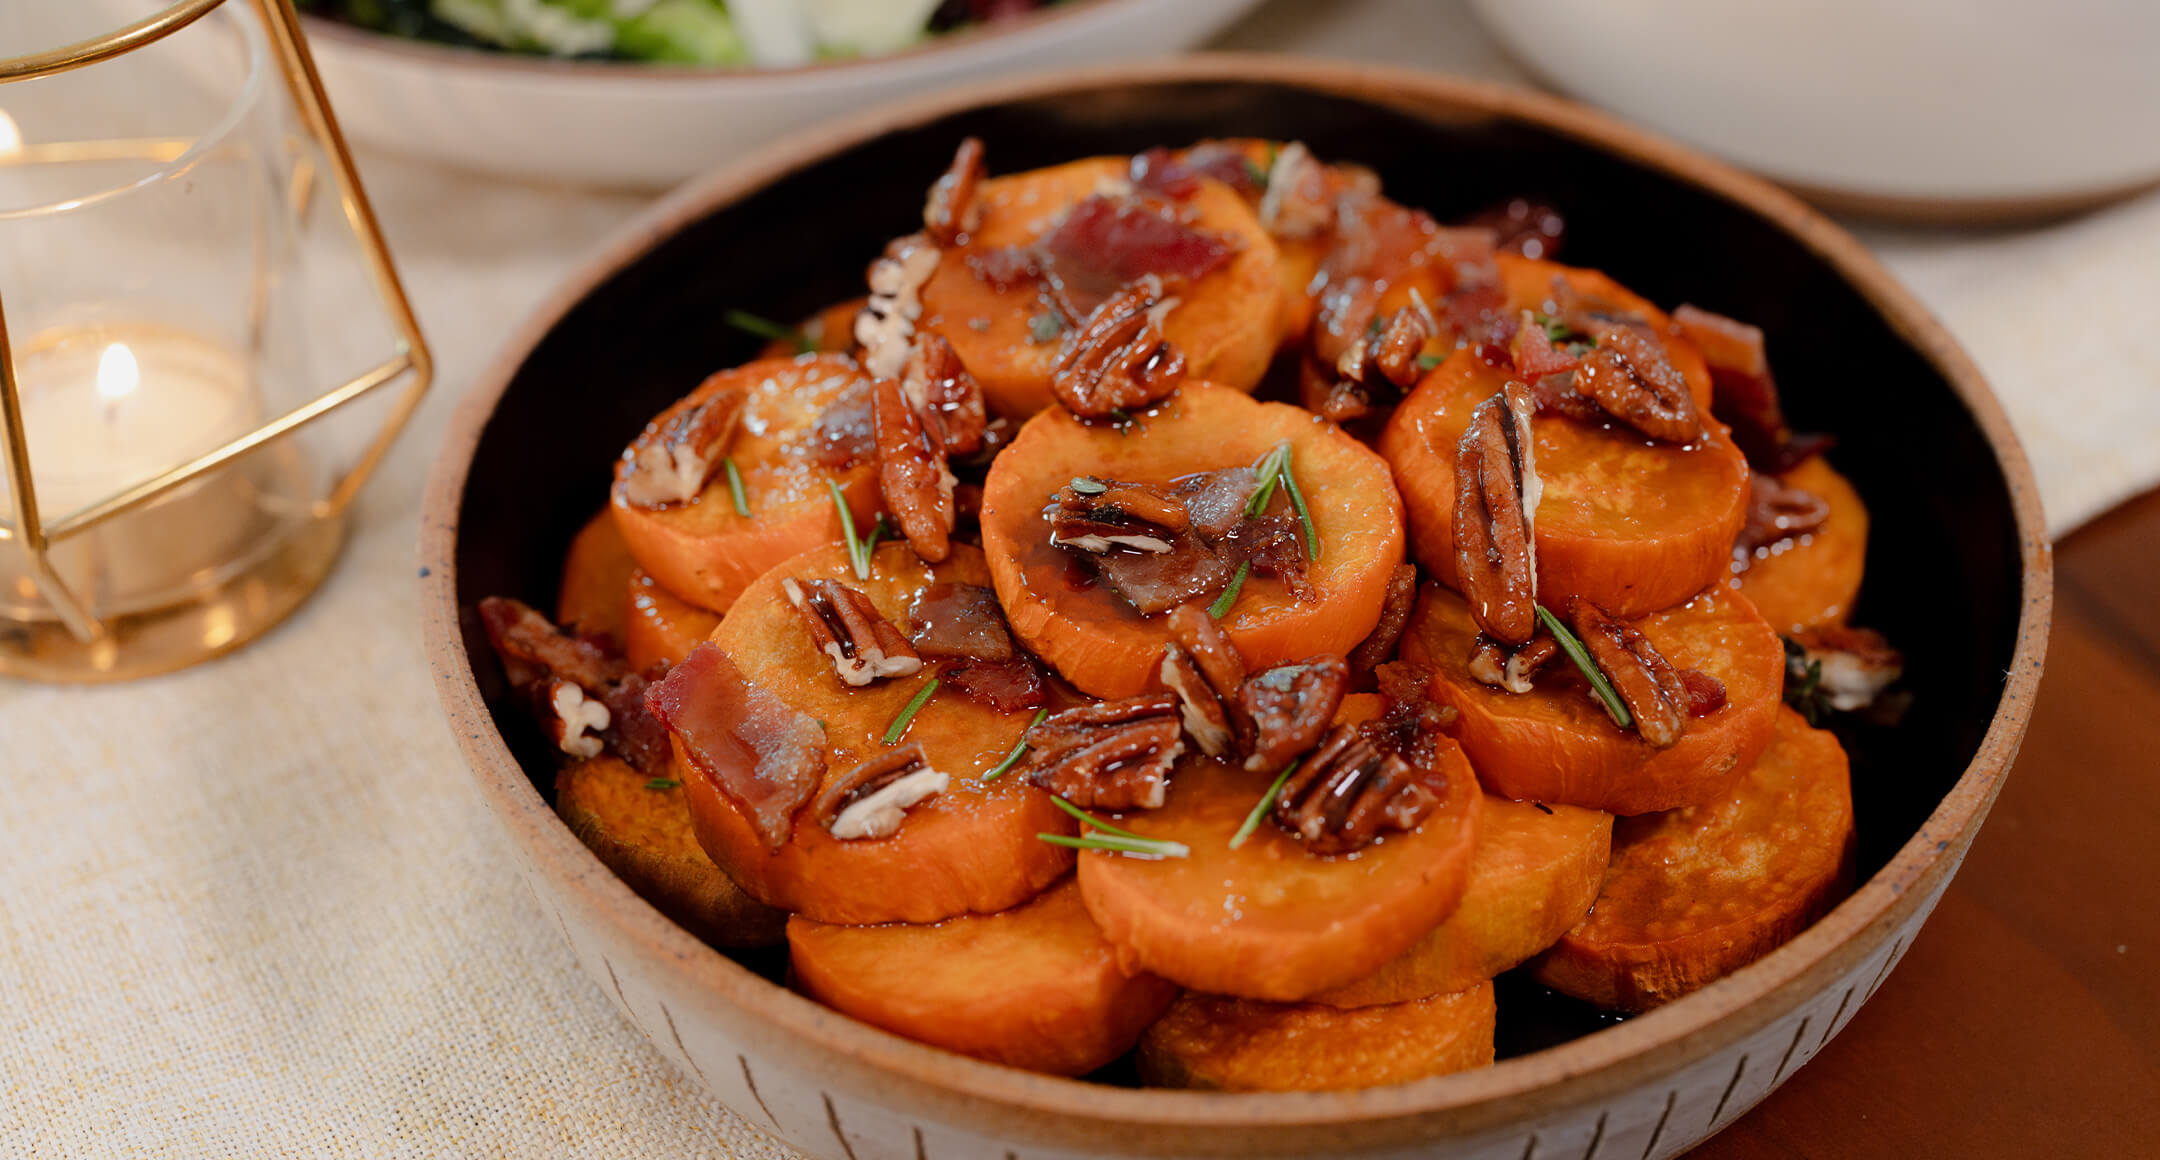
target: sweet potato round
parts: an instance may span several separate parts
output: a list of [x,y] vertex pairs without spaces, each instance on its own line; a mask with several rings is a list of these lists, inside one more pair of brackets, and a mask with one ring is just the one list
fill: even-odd
[[[745,817],[676,747],[676,769],[688,788],[698,839],[713,859],[751,895],[773,906],[831,923],[933,922],[960,914],[997,912],[1026,901],[1067,871],[1072,852],[1037,839],[1038,832],[1071,833],[1076,827],[1045,792],[1011,775],[986,784],[975,779],[1005,757],[1030,722],[1029,712],[1004,714],[961,696],[939,694],[920,707],[903,739],[920,741],[929,765],[952,776],[950,789],[910,809],[901,830],[888,838],[839,840],[801,811],[789,842],[770,852]],[[988,580],[980,552],[960,544],[941,565],[925,565],[902,543],[880,546],[869,581],[856,581],[843,546],[822,547],[785,562],[748,588],[711,638],[749,678],[793,708],[825,723],[828,780],[883,749],[882,734],[930,675],[896,678],[853,690],[842,684],[779,589],[783,578],[834,578],[860,589],[895,627],[904,626],[910,601],[931,582],[983,584]]]
[[1263,821],[1242,847],[1232,850],[1229,841],[1272,779],[1211,759],[1189,755],[1174,772],[1164,808],[1127,815],[1119,824],[1153,838],[1181,842],[1190,847],[1190,857],[1155,861],[1096,851],[1081,855],[1079,881],[1090,912],[1127,961],[1199,991],[1259,999],[1294,1000],[1357,980],[1401,954],[1455,910],[1466,884],[1478,829],[1480,796],[1472,770],[1457,747],[1443,739],[1435,765],[1446,774],[1447,793],[1440,807],[1414,832],[1392,835],[1352,856],[1316,857],[1272,821]]
[[801,321],[796,328],[797,337],[773,339],[760,349],[760,359],[790,358],[802,353],[846,353],[854,347],[853,327],[855,318],[867,302],[865,297],[856,297],[827,307]]
[[574,635],[603,636],[621,644],[625,639],[625,610],[621,595],[626,579],[636,566],[605,509],[588,521],[573,539],[563,565],[555,616],[556,623]]
[[712,945],[726,947],[766,946],[780,942],[786,915],[751,899],[711,861],[694,837],[686,796],[680,785],[664,786],[616,757],[605,756],[567,766],[556,778],[556,810],[570,830],[634,891],[678,924]]
[[1784,660],[1781,640],[1746,600],[1719,585],[1677,608],[1637,620],[1636,626],[1675,667],[1700,669],[1725,684],[1727,703],[1710,715],[1692,718],[1678,743],[1661,750],[1613,724],[1564,655],[1538,674],[1534,691],[1517,695],[1483,684],[1468,674],[1467,663],[1478,629],[1459,595],[1427,584],[1404,637],[1403,657],[1434,669],[1430,694],[1462,714],[1455,732],[1488,790],[1519,800],[1566,804],[1630,815],[1710,801],[1726,790],[1769,743],[1783,680]]
[[1398,1003],[1466,990],[1524,962],[1553,943],[1579,922],[1597,896],[1610,858],[1613,816],[1607,813],[1562,805],[1544,808],[1488,794],[1481,805],[1478,836],[1465,893],[1456,912],[1407,951],[1362,980],[1312,996],[1310,1002],[1346,1008]]
[[1190,382],[1170,400],[1136,419],[1129,430],[1082,423],[1060,408],[1045,412],[1024,425],[1012,445],[994,461],[986,482],[981,519],[983,541],[1002,606],[1019,638],[1079,689],[1107,699],[1134,695],[1154,685],[1163,647],[1170,638],[1165,616],[1145,617],[1103,586],[1076,587],[1070,554],[1050,544],[1042,512],[1051,495],[1079,474],[1158,483],[1198,472],[1252,464],[1282,439],[1291,440],[1293,473],[1306,498],[1321,546],[1308,574],[1319,598],[1296,602],[1277,579],[1249,578],[1221,624],[1254,668],[1330,652],[1346,653],[1371,632],[1379,618],[1389,576],[1404,557],[1401,511],[1385,462],[1336,426],[1292,405],[1258,402],[1227,388]]
[[1832,733],[1810,728],[1796,712],[1780,706],[1771,746],[1732,790],[1713,802],[1659,815],[1624,819],[1615,826],[1613,860],[1591,914],[1536,961],[1535,974],[1547,986],[1609,1009],[1637,1011],[1670,1001],[1760,958],[1800,932],[1831,905],[1843,888],[1853,833],[1853,813],[1847,757]]
[[1337,1090],[1394,1084],[1491,1065],[1493,1061],[1496,1012],[1493,984],[1482,982],[1464,991],[1401,1003],[1350,1010],[1309,1003],[1272,1003],[1187,992],[1141,1038],[1138,1061],[1143,1081],[1156,1086],[1239,1091]]
[[928,925],[837,926],[795,917],[786,923],[792,974],[797,989],[846,1014],[902,1036],[995,1063],[1059,1075],[1083,1075],[1123,1055],[1178,994],[1175,985],[1145,972],[1127,973],[1088,915],[1070,878],[1019,907],[996,914],[963,916]]
[[623,621],[622,639],[630,668],[642,672],[657,663],[677,664],[699,643],[708,638],[721,621],[721,615],[683,600],[671,593],[641,569],[633,568],[626,583],[626,599],[617,599]]
[[1642,316],[1666,348],[1669,358],[1688,381],[1699,411],[1707,416],[1711,410],[1713,383],[1707,364],[1694,345],[1680,335],[1667,313],[1600,271],[1504,253],[1497,255],[1508,315],[1516,318],[1523,309],[1548,313],[1554,308],[1554,280],[1564,281],[1575,296],[1595,308],[1617,314],[1632,314]]
[[1786,635],[1847,620],[1859,591],[1864,573],[1869,517],[1864,502],[1848,481],[1819,458],[1811,459],[1779,477],[1784,484],[1813,493],[1828,502],[1829,516],[1816,531],[1759,551],[1746,571],[1733,577],[1731,587],[1744,593],[1773,626]]
[[[1631,617],[1673,606],[1730,574],[1730,545],[1745,522],[1749,490],[1747,462],[1714,419],[1705,440],[1685,448],[1650,442],[1628,428],[1594,426],[1549,414],[1532,421],[1536,468],[1545,490],[1534,518],[1539,601],[1557,609],[1573,596],[1591,600],[1618,616]],[[1395,472],[1419,562],[1450,587],[1460,587],[1453,530],[1457,446],[1474,407],[1500,390],[1512,373],[1465,347],[1422,380],[1390,418],[1377,445]]]
[[[968,261],[985,251],[1030,243],[1050,229],[1064,210],[1094,193],[1102,182],[1123,180],[1129,161],[1121,157],[1092,158],[985,181],[976,196],[984,217],[965,245],[945,251],[920,293],[924,312],[917,326],[943,335],[984,390],[991,411],[1019,420],[1053,405],[1050,381],[1062,345],[1059,340],[1041,341],[1031,335],[1030,320],[1047,310],[1038,287],[1030,283],[1001,290],[977,275]],[[1178,203],[1194,227],[1227,236],[1238,249],[1227,262],[1176,292],[1178,303],[1163,318],[1163,335],[1183,353],[1190,376],[1249,392],[1265,373],[1281,332],[1275,246],[1240,195],[1217,181],[1202,180],[1196,192]]]
[[851,389],[866,389],[870,380],[851,360],[834,354],[758,361],[717,373],[656,418],[631,446],[642,447],[672,415],[720,392],[747,391],[741,428],[727,450],[741,474],[751,516],[737,515],[725,473],[716,473],[701,495],[689,503],[649,510],[630,504],[623,493],[631,457],[618,462],[609,510],[638,564],[669,591],[698,606],[723,613],[749,583],[777,563],[813,547],[839,541],[842,529],[827,483],[839,484],[859,527],[866,531],[880,506],[876,467],[870,460],[837,470],[820,465],[812,455],[811,434],[824,411]]

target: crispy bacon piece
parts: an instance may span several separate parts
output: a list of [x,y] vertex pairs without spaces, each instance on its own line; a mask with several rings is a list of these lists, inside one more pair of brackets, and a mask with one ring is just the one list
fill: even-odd
[[1259,194],[1264,175],[1258,173],[1241,148],[1229,142],[1203,141],[1178,153],[1163,147],[1152,148],[1134,157],[1129,165],[1129,178],[1136,187],[1180,200],[1191,196],[1203,178],[1216,180],[1247,196]]
[[1318,593],[1308,577],[1309,566],[1302,524],[1296,515],[1284,512],[1255,517],[1244,521],[1221,547],[1233,558],[1241,556],[1249,562],[1252,573],[1279,579],[1295,601],[1317,600]]
[[870,459],[876,454],[876,443],[871,383],[856,383],[842,391],[824,411],[813,428],[807,448],[810,459],[819,466],[838,471]]
[[1726,704],[1728,695],[1725,685],[1714,676],[1697,669],[1680,669],[1679,676],[1687,695],[1689,716],[1704,717],[1715,713]]
[[1241,564],[1281,580],[1295,598],[1306,599],[1311,592],[1300,522],[1285,511],[1248,518],[1244,512],[1259,484],[1256,472],[1244,467],[1184,476],[1167,488],[1087,478],[1059,491],[1046,514],[1052,524],[1055,543],[1086,553],[1100,578],[1142,613],[1159,613],[1222,590]]
[[1830,509],[1826,500],[1806,490],[1789,486],[1772,475],[1756,472],[1750,475],[1751,490],[1746,523],[1734,543],[1735,568],[1743,569],[1754,560],[1757,551],[1786,539],[1809,533],[1819,528],[1828,518]]
[[770,849],[777,850],[791,837],[796,814],[819,790],[826,764],[823,734],[813,719],[747,679],[727,654],[709,641],[701,643],[660,682],[648,690],[647,703],[654,717],[679,740],[692,765],[705,776],[741,811]]
[[580,690],[582,699],[605,707],[608,723],[597,732],[601,744],[641,771],[654,775],[666,770],[670,752],[665,732],[645,709],[644,694],[650,680],[656,680],[665,667],[658,667],[650,674],[631,673],[620,656],[587,640],[563,633],[534,608],[509,598],[489,597],[478,606],[481,618],[513,688],[530,701],[544,721],[554,721],[548,732],[567,753],[580,740],[592,740],[573,731],[565,740],[561,710],[554,702],[558,682],[567,682]]
[[1463,227],[1488,229],[1494,234],[1496,251],[1515,253],[1530,259],[1557,260],[1565,237],[1565,219],[1554,205],[1540,200],[1518,197],[1475,214],[1461,223]]
[[1758,472],[1781,474],[1829,448],[1835,440],[1831,436],[1815,434],[1796,435],[1787,424],[1767,358],[1763,334],[1760,328],[1684,303],[1672,313],[1672,321],[1682,337],[1696,347],[1711,370],[1713,382],[1713,415],[1732,428],[1733,440]]
[[964,242],[966,234],[980,225],[981,210],[976,201],[977,190],[985,176],[984,147],[980,139],[970,136],[961,142],[947,171],[934,183],[927,197],[924,210],[925,233],[940,246],[949,247]]
[[1360,731],[1387,750],[1402,754],[1415,765],[1425,766],[1431,758],[1434,738],[1454,727],[1459,715],[1453,707],[1434,700],[1428,695],[1434,672],[1422,665],[1402,660],[1381,665],[1374,673],[1388,710],[1379,718],[1360,725]]
[[1531,692],[1534,688],[1533,677],[1558,654],[1557,644],[1549,637],[1541,635],[1520,646],[1506,646],[1481,633],[1474,643],[1467,670],[1471,676],[1485,684],[1518,694]]
[[1039,708],[1047,702],[1047,690],[1040,669],[1032,659],[1021,655],[1004,662],[962,660],[948,664],[940,672],[941,686],[1002,712]]
[[1111,553],[1092,557],[1101,579],[1142,614],[1160,613],[1221,591],[1229,583],[1238,562],[1206,544],[1189,530],[1172,540],[1169,552]]
[[1535,383],[1551,375],[1564,375],[1576,370],[1580,360],[1576,354],[1555,346],[1548,331],[1529,310],[1524,310],[1514,336],[1508,344],[1509,355],[1518,374],[1527,382]]
[[1798,655],[1788,655],[1788,683],[1806,678],[1809,665],[1820,664],[1817,694],[1830,709],[1849,712],[1868,707],[1903,675],[1903,657],[1881,633],[1871,629],[1831,624],[1803,632],[1797,638]]
[[908,611],[911,643],[922,657],[941,660],[970,660],[995,663],[1011,662],[1018,654],[993,590],[984,586],[941,582],[928,585],[917,594]]
[[1150,274],[1167,284],[1195,282],[1229,261],[1237,251],[1234,240],[1184,223],[1156,203],[1136,197],[1113,198],[1096,193],[1072,206],[1053,228],[1036,241],[1034,250],[1053,299],[1071,322],[1089,319],[1106,300]]

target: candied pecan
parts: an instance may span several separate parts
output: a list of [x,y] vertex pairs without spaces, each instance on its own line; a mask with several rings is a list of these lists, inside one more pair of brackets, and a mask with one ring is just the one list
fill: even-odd
[[1210,686],[1191,654],[1174,641],[1164,645],[1164,657],[1159,670],[1163,686],[1178,697],[1181,719],[1186,731],[1206,755],[1218,758],[1231,752],[1234,742],[1234,732],[1223,701]]
[[1557,655],[1557,645],[1550,637],[1539,636],[1519,646],[1509,647],[1480,632],[1467,665],[1470,675],[1481,682],[1516,694],[1529,693],[1534,687],[1532,677]]
[[860,362],[874,378],[894,378],[900,376],[911,353],[916,323],[922,312],[920,290],[937,268],[943,251],[922,233],[894,239],[867,270],[868,298],[855,320],[853,334],[861,349]]
[[1417,570],[1414,564],[1405,563],[1397,566],[1390,575],[1379,620],[1372,632],[1351,651],[1346,658],[1353,673],[1361,677],[1369,675],[1380,665],[1393,657],[1414,608],[1417,586]]
[[1593,660],[1626,705],[1642,738],[1656,748],[1667,748],[1676,743],[1684,732],[1690,715],[1691,697],[1677,670],[1637,628],[1616,619],[1590,601],[1572,600],[1568,610],[1573,628]]
[[1276,823],[1303,841],[1309,851],[1318,855],[1348,854],[1370,845],[1386,830],[1407,831],[1418,825],[1440,800],[1402,755],[1385,750],[1356,727],[1334,727],[1282,786],[1272,811]]
[[873,403],[880,485],[884,505],[917,555],[930,564],[941,562],[950,554],[951,535],[958,521],[953,496],[956,481],[947,462],[941,424],[934,414],[926,415],[909,404],[897,381],[881,379],[874,388]]
[[1179,533],[1187,529],[1191,521],[1185,503],[1169,491],[1151,485],[1081,476],[1056,493],[1046,515],[1051,524],[1051,544],[1096,554],[1120,549],[1159,554],[1171,552]]
[[1313,745],[1327,729],[1349,686],[1349,668],[1343,657],[1326,655],[1274,667],[1248,678],[1239,688],[1237,702],[1243,719],[1248,723],[1246,770],[1275,772]]
[[1411,662],[1399,661],[1383,664],[1374,673],[1387,707],[1381,718],[1363,723],[1359,730],[1387,750],[1400,754],[1420,766],[1430,760],[1434,739],[1455,726],[1460,714],[1454,707],[1434,700],[1430,694],[1434,676],[1431,668]]
[[1668,359],[1661,343],[1635,327],[1593,319],[1587,323],[1597,347],[1583,355],[1575,373],[1575,388],[1616,418],[1652,438],[1678,443],[1689,443],[1703,436],[1704,428],[1687,381]]
[[608,728],[612,718],[609,709],[600,701],[587,697],[582,687],[573,681],[557,677],[550,680],[546,690],[547,701],[554,713],[544,724],[551,741],[564,753],[583,759],[598,757],[604,748],[604,742],[600,733]]
[[[1392,403],[1425,372],[1419,360],[1426,345],[1442,332],[1441,324],[1413,287],[1411,303],[1396,311],[1384,324],[1377,324],[1343,350],[1334,362],[1334,378],[1326,381],[1323,393],[1314,409],[1332,421],[1343,422],[1369,414],[1384,401]],[[1315,392],[1307,386],[1308,401]]]
[[1032,726],[1024,736],[1029,746],[1022,769],[1029,781],[1081,807],[1113,810],[1158,808],[1163,802],[1170,770],[1183,750],[1175,698],[1165,693],[1085,705],[1057,713]]
[[985,176],[984,147],[980,139],[970,136],[961,142],[948,169],[931,187],[924,208],[925,232],[937,245],[951,247],[964,241],[965,235],[980,226],[982,213],[976,197],[978,189]]
[[948,339],[931,331],[918,336],[901,379],[902,392],[910,405],[926,416],[935,416],[941,426],[943,451],[949,456],[973,454],[983,448],[987,423],[986,400],[981,388],[965,368]]
[[1799,651],[1796,657],[1788,648],[1788,676],[1804,679],[1810,666],[1819,664],[1817,690],[1829,708],[1845,712],[1867,707],[1903,674],[1903,657],[1881,633],[1871,629],[1832,625],[1800,632],[1794,643]]
[[838,840],[886,838],[898,831],[907,809],[949,788],[950,776],[929,766],[919,742],[911,741],[902,746],[883,751],[836,776],[822,790],[813,803],[813,817]]
[[1746,522],[1733,545],[1734,571],[1744,571],[1754,560],[1768,555],[1767,549],[1778,542],[1815,531],[1826,521],[1830,510],[1827,501],[1806,490],[1789,486],[1772,475],[1756,472],[1750,476],[1751,491]]
[[644,773],[661,774],[671,757],[665,733],[645,707],[646,686],[665,672],[659,665],[650,677],[629,671],[619,653],[563,632],[538,611],[512,598],[488,597],[479,604],[480,617],[513,689],[532,706],[549,738],[562,752],[581,759],[597,756],[603,746]]
[[1160,277],[1148,274],[1105,300],[1069,338],[1054,367],[1051,384],[1054,395],[1074,414],[1087,419],[1107,418],[1115,411],[1140,409],[1173,393],[1187,372],[1183,355],[1163,337],[1158,317],[1177,300],[1165,295]]
[[1234,644],[1203,605],[1195,603],[1181,606],[1171,611],[1167,622],[1173,638],[1193,659],[1212,690],[1226,702],[1233,702],[1247,675],[1245,662]]
[[695,500],[720,467],[737,428],[747,399],[741,390],[719,391],[673,415],[656,429],[649,429],[634,449],[631,467],[623,482],[623,497],[634,507],[650,509]]
[[815,647],[829,657],[837,676],[849,687],[862,687],[882,678],[915,674],[923,668],[921,658],[894,626],[882,616],[863,592],[831,579],[800,580],[791,576],[780,583],[785,596],[800,613]]
[[1456,560],[1465,596],[1474,618],[1485,632],[1505,644],[1525,643],[1534,635],[1536,587],[1535,514],[1543,489],[1535,467],[1530,417],[1535,408],[1527,386],[1511,379],[1500,392],[1477,406],[1458,445],[1456,461],[1456,503],[1452,518]]

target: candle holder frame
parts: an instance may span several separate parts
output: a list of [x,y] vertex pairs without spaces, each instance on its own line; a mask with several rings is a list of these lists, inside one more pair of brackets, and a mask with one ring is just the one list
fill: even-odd
[[[16,502],[13,522],[0,522],[0,542],[19,546],[40,596],[49,604],[58,623],[8,624],[0,635],[0,674],[54,682],[94,682],[131,679],[185,667],[235,649],[281,621],[318,586],[341,548],[344,512],[410,419],[433,381],[433,362],[307,45],[292,0],[251,0],[303,130],[325,157],[347,222],[394,335],[391,355],[355,377],[217,447],[49,524],[38,507],[19,380],[7,330],[5,300],[0,298],[0,436],[4,436],[8,481]],[[377,433],[323,495],[311,502],[307,525],[281,550],[198,593],[179,608],[100,617],[53,567],[52,548],[273,444],[345,405],[401,381],[403,385]],[[0,59],[0,85],[90,66],[150,45],[204,18],[226,0],[181,0],[109,34],[34,54]]]

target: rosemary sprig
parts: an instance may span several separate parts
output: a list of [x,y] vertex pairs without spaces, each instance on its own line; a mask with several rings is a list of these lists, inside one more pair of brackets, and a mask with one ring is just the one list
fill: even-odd
[[1302,525],[1310,559],[1316,560],[1320,554],[1320,543],[1306,502],[1292,472],[1290,462],[1286,456],[1280,472],[1280,478],[1291,499]]
[[1038,345],[1054,342],[1065,329],[1065,324],[1061,317],[1054,312],[1044,311],[1030,317],[1028,321],[1028,342]]
[[740,517],[747,518],[751,515],[741,475],[735,462],[730,456],[722,460],[735,510]]
[[1038,838],[1053,844],[1081,850],[1098,850],[1153,858],[1184,858],[1190,856],[1190,849],[1182,843],[1147,838],[1096,818],[1061,797],[1053,796],[1051,800],[1059,808],[1099,832],[1075,837],[1060,834],[1038,833]]
[[1444,360],[1442,356],[1435,354],[1424,354],[1419,356],[1417,363],[1421,370],[1433,370],[1440,366]]
[[762,316],[738,309],[728,309],[723,315],[725,322],[732,327],[750,334],[776,341],[785,341],[793,344],[799,353],[809,353],[816,349],[816,340],[803,329],[789,327]]
[[882,743],[887,746],[894,745],[904,733],[918,712],[942,684],[940,678],[934,676],[926,682],[895,717],[883,735]]
[[1786,657],[1784,701],[1800,713],[1811,726],[1816,725],[1829,711],[1828,699],[1821,691],[1822,666],[1820,659],[1809,659],[1805,646],[1789,638],[1781,637]]
[[1536,607],[1537,616],[1561,648],[1587,679],[1601,705],[1619,728],[1626,729],[1634,726],[1632,715],[1603,672],[1596,664],[1578,637],[1551,611],[1540,605]]
[[659,791],[672,790],[677,788],[682,784],[679,780],[668,778],[651,778],[645,784],[645,789]]
[[1260,484],[1246,506],[1245,515],[1249,518],[1258,516],[1264,512],[1271,501],[1281,475],[1286,468],[1291,454],[1289,440],[1283,440],[1273,447],[1255,464],[1255,471]]
[[1228,585],[1208,610],[1213,619],[1220,620],[1225,616],[1234,603],[1249,572],[1250,566],[1248,562],[1241,562]]
[[1229,848],[1237,849],[1253,834],[1276,802],[1283,786],[1304,760],[1300,757],[1284,768],[1244,820],[1229,842]]
[[[1007,756],[978,779],[986,782],[1002,776],[1013,768],[1020,760],[1029,747],[1024,730],[1021,738]],[[1049,710],[1045,708],[1039,710],[1030,723],[1029,730],[1041,723],[1049,714]]]
[[858,539],[853,518],[845,497],[836,482],[828,480],[828,489],[841,521],[843,537],[853,572],[859,580],[867,580],[870,574],[872,553],[884,527],[882,512],[866,543]]

